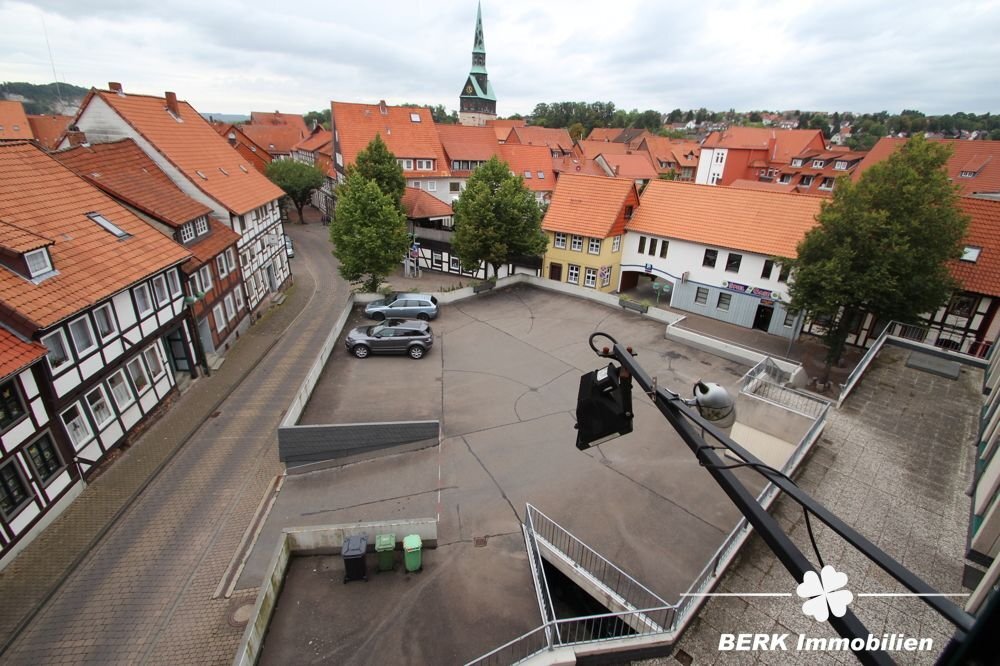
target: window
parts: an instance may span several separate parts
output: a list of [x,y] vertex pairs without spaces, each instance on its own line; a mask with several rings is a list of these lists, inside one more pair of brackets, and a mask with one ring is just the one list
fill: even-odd
[[90,324],[86,316],[73,320],[69,325],[71,336],[78,355],[82,357],[86,353],[96,347],[96,343],[92,331]]
[[8,519],[21,508],[30,497],[25,483],[13,460],[0,468],[0,510]]
[[209,265],[205,265],[200,269],[198,273],[200,280],[202,291],[207,292],[212,289],[212,273]]
[[974,263],[977,262],[982,250],[982,248],[974,246],[965,246],[961,257],[961,261]]
[[584,286],[592,288],[596,286],[597,274],[597,269],[588,266],[585,270]]
[[790,266],[782,265],[779,274],[778,281],[783,283],[788,281],[790,270]]
[[666,259],[668,251],[669,243],[667,240],[663,240],[662,239],[659,254],[660,259]]
[[784,184],[790,184],[792,179],[792,174],[782,174],[780,178],[779,179],[779,183]]
[[717,308],[724,311],[728,311],[730,307],[731,299],[732,298],[731,294],[725,293],[719,293],[717,303]]
[[703,287],[696,288],[695,303],[703,305],[707,304],[708,294],[708,289]]
[[812,175],[802,175],[799,184],[802,186],[807,187],[811,186],[814,178]]
[[182,292],[180,281],[176,270],[170,270],[166,275],[166,277],[170,293],[174,297],[180,296]]
[[169,301],[169,295],[167,289],[166,280],[163,275],[158,275],[152,280],[154,296],[157,304],[161,305]]
[[127,363],[126,367],[137,391],[140,395],[149,388],[150,382],[145,370],[140,359],[137,356]]
[[244,300],[242,291],[242,287],[237,287],[233,293],[234,293],[237,310],[243,310],[244,306]]
[[0,385],[0,429],[5,430],[19,420],[26,414],[25,409],[19,393],[15,384],[15,380],[12,379]]
[[220,333],[224,331],[226,325],[226,321],[224,317],[222,306],[218,304],[214,306],[213,311],[214,318],[217,331]]
[[232,272],[236,269],[236,265],[234,257],[234,252],[232,248],[230,248],[226,251],[225,255],[227,267],[228,272]]
[[153,380],[156,380],[164,374],[164,367],[161,360],[157,346],[154,343],[154,345],[144,350],[143,353],[151,375]]
[[621,241],[621,235],[618,235],[613,238],[612,251],[616,253],[620,251]]
[[461,270],[461,266],[460,261],[456,256],[450,256],[449,264],[450,270],[457,272]]
[[812,167],[817,169],[821,169],[823,168],[825,163],[824,160],[817,159],[812,162]]
[[432,266],[437,267],[441,267],[443,262],[443,256],[442,252],[438,251],[432,251]]
[[975,178],[977,171],[964,170],[960,172],[960,177],[963,178]]
[[646,236],[639,236],[638,249],[638,253],[641,254],[645,253]]
[[837,160],[834,164],[834,170],[846,170],[848,164],[846,160]]
[[227,294],[224,300],[225,305],[225,309],[228,321],[232,321],[235,317],[236,313],[233,299],[231,294]]
[[104,229],[118,238],[125,238],[129,236],[129,234],[111,222],[102,215],[98,213],[91,212],[85,215]]
[[429,171],[433,169],[433,160],[419,159],[415,161],[417,170]]
[[524,173],[524,178],[527,179],[531,179],[532,177],[532,172],[529,170],[525,170]]
[[950,304],[948,310],[948,314],[958,317],[965,318],[971,317],[975,309],[976,301],[972,296],[966,295],[956,295]]
[[150,297],[148,286],[143,284],[133,289],[133,290],[139,314],[142,315],[149,313],[153,310],[153,306]]
[[832,190],[834,186],[834,177],[824,177],[819,185],[819,189],[828,190]]
[[657,244],[658,242],[656,238],[649,238],[648,256],[655,256],[656,252]]
[[458,160],[453,160],[452,163],[452,167],[450,167],[454,170],[460,170],[461,166],[460,168],[461,162]]
[[208,233],[208,224],[207,217],[202,217],[198,218],[195,222],[195,230],[197,237]]
[[714,268],[716,265],[718,255],[718,251],[713,249],[706,249],[703,260],[703,267]]
[[801,158],[797,158],[792,160],[791,165],[793,167],[802,167],[803,163],[803,161]]
[[631,220],[634,212],[634,207],[630,205],[625,205],[624,218],[626,220]]
[[792,328],[795,324],[797,317],[797,313],[790,311],[786,311],[784,321],[783,323],[784,327]]
[[714,163],[719,164],[723,163],[725,155],[720,151],[716,151],[714,157]]
[[460,182],[454,182],[454,181],[449,183],[449,191],[453,193],[460,192]]
[[729,272],[738,272],[740,268],[742,257],[740,254],[730,252],[727,257],[726,267],[725,270]]
[[591,254],[600,254],[601,250],[602,241],[598,238],[590,238],[588,245],[588,252]]
[[53,270],[47,248],[40,249],[24,253],[24,257],[30,277],[34,278]]
[[90,428],[77,405],[74,405],[62,413],[62,419],[67,432],[75,449],[78,450],[93,437]]
[[62,469],[63,465],[49,435],[45,434],[27,447],[27,453],[40,479],[44,483],[53,477],[56,473]]
[[417,189],[421,189],[421,181],[419,181],[413,180],[415,181],[410,181],[410,187],[416,188]]
[[569,264],[567,268],[567,283],[578,284],[579,280],[580,267],[577,265]]
[[437,183],[434,181],[429,181],[426,183],[426,187],[427,191],[436,191],[436,187]]
[[51,370],[55,370],[70,361],[65,336],[61,330],[57,330],[52,333],[41,338],[41,343],[49,350],[47,356]]
[[770,279],[773,270],[774,264],[773,260],[768,259],[764,261],[764,264],[761,276],[762,279]]
[[217,271],[220,277],[221,278],[225,277],[228,273],[224,254],[221,254],[216,257],[216,261]]
[[573,235],[571,241],[571,249],[574,251],[582,251],[583,247],[583,237],[581,236]]
[[119,370],[108,379],[108,385],[110,386],[113,398],[121,411],[134,401],[134,396],[126,380],[123,372]]
[[419,113],[414,112],[410,114],[411,123],[412,122],[417,123],[421,122],[421,117]]
[[93,417],[99,429],[103,427],[113,419],[114,415],[107,401],[107,398],[102,387],[98,386],[86,395],[85,399]]
[[540,179],[545,179],[545,173],[542,171],[538,171],[536,174],[537,178]]
[[721,179],[721,175],[719,174],[712,174],[710,180],[711,180],[710,184],[712,185],[716,185]]
[[413,170],[413,160],[409,159],[399,159],[397,161],[404,170]]
[[555,232],[554,237],[554,248],[564,249],[566,246],[566,234],[562,232]]

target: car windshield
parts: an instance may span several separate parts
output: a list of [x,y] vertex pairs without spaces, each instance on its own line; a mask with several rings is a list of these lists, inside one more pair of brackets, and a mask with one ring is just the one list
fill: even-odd
[[387,328],[387,326],[383,324],[380,324],[369,327],[365,333],[369,336],[375,336],[383,330]]

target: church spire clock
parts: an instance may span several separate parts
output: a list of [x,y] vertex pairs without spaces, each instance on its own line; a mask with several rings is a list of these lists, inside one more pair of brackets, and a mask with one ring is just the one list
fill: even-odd
[[485,63],[486,56],[482,25],[481,2],[477,9],[477,16],[472,54],[472,66],[466,82],[460,95],[459,114],[460,123],[464,125],[480,126],[485,125],[487,120],[496,119],[496,100],[491,84],[488,79]]

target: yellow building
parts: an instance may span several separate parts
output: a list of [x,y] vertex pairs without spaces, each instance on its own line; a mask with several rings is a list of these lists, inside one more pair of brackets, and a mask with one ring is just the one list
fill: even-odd
[[548,237],[548,248],[544,257],[542,274],[550,279],[595,289],[607,293],[615,290],[618,284],[623,236],[626,224],[638,206],[639,195],[632,179],[564,173],[558,180],[542,226]]

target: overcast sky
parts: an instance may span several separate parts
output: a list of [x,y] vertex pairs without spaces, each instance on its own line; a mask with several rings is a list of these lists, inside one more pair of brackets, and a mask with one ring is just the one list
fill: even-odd
[[[559,0],[484,0],[483,9],[488,72],[497,94],[499,114],[529,113],[539,101],[613,101],[618,108],[669,111],[674,108],[890,111],[913,108],[929,113],[1000,111],[1000,0],[965,1],[793,0],[703,2]],[[50,82],[53,78],[42,24],[46,26],[58,80],[85,86],[122,82],[127,92],[160,94],[169,89],[203,112],[247,113],[252,110],[300,112],[326,107],[330,101],[442,104],[454,110],[470,66],[476,8],[475,0],[386,0],[353,2],[256,0],[0,0],[0,80]]]

